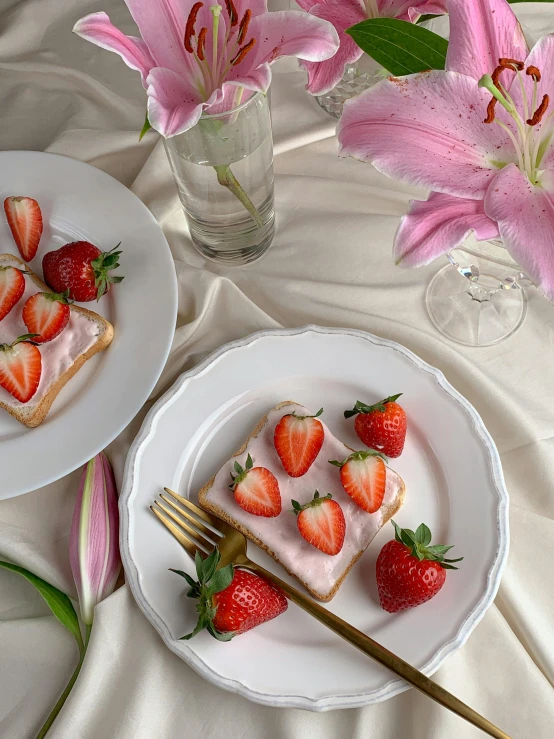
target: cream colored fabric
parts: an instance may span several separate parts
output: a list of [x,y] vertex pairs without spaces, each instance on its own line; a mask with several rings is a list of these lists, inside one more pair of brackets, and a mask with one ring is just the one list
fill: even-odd
[[[500,449],[511,498],[511,552],[497,600],[465,645],[435,676],[438,681],[517,739],[547,739],[554,735],[554,578],[551,573],[554,545],[554,307],[532,292],[525,324],[513,338],[492,348],[470,350],[443,340],[430,323],[424,309],[425,288],[437,265],[411,272],[394,268],[391,257],[392,236],[410,196],[423,194],[393,182],[359,162],[338,159],[333,122],[303,90],[304,76],[288,61],[276,67],[272,91],[278,230],[274,244],[264,260],[248,268],[228,270],[205,263],[192,248],[164,153],[156,134],[136,142],[144,117],[144,96],[138,77],[117,58],[71,35],[72,24],[83,14],[104,8],[122,29],[133,31],[123,0],[0,0],[0,149],[37,149],[69,155],[101,168],[130,187],[156,215],[171,245],[180,287],[178,324],[171,356],[151,398],[157,398],[184,371],[222,343],[264,328],[311,323],[361,328],[400,342],[434,365],[477,407]],[[237,737],[252,739],[475,739],[483,734],[412,690],[375,707],[322,714],[262,707],[211,686],[165,648],[124,585],[97,609],[91,644],[79,679],[50,735],[54,739],[159,739]],[[70,676],[76,657],[71,637],[52,618],[38,595],[20,577],[0,570],[0,736],[4,739],[33,737]],[[75,596],[68,560],[68,533],[79,474],[75,473],[43,489],[0,504],[0,555],[28,568]],[[554,7],[537,4],[515,7],[535,36],[554,29]],[[150,404],[108,449],[120,478],[127,449]]]

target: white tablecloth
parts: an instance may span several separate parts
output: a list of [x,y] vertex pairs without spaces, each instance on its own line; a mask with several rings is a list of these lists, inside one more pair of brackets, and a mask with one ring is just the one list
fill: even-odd
[[[527,319],[515,337],[489,349],[463,348],[442,338],[427,319],[424,306],[425,287],[438,266],[408,272],[392,266],[391,239],[410,196],[424,194],[391,181],[359,162],[338,159],[333,122],[304,91],[304,75],[288,60],[276,66],[272,90],[278,229],[274,244],[263,260],[249,267],[230,270],[207,264],[192,248],[162,145],[154,133],[139,144],[136,137],[144,119],[145,97],[137,76],[116,57],[70,34],[76,18],[103,8],[124,31],[133,31],[123,0],[0,0],[0,149],[37,149],[69,155],[99,167],[133,189],[159,220],[171,245],[179,282],[179,317],[171,356],[151,398],[158,398],[181,373],[222,343],[264,328],[312,323],[360,328],[402,343],[440,369],[480,412],[500,449],[511,500],[511,553],[497,599],[466,645],[435,674],[436,680],[517,739],[546,739],[554,735],[554,578],[551,573],[554,544],[554,307],[531,291]],[[124,585],[97,608],[92,639],[80,677],[50,735],[54,739],[126,739],[240,737],[244,739],[398,739],[474,739],[483,734],[413,690],[377,706],[322,714],[262,707],[211,686],[165,648]],[[77,659],[73,639],[52,617],[32,587],[19,576],[0,570],[0,737],[14,739],[33,737],[68,680]],[[68,559],[68,536],[79,472],[45,488],[0,504],[0,556],[25,566],[75,597]],[[535,36],[554,29],[554,7],[537,3],[515,8]],[[108,450],[120,479],[126,452],[150,403]]]

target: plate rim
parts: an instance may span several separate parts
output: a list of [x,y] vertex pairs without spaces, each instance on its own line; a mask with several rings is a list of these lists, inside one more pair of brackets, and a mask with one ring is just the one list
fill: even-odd
[[462,623],[456,635],[442,646],[420,670],[429,677],[454,653],[465,644],[470,635],[492,604],[497,593],[509,551],[509,496],[505,483],[499,452],[480,415],[471,403],[449,383],[442,371],[431,365],[397,342],[357,329],[319,326],[310,324],[301,327],[262,330],[222,345],[194,367],[180,375],[149,411],[127,454],[119,500],[120,526],[120,549],[124,568],[132,594],[140,609],[161,637],[167,647],[210,683],[262,705],[305,709],[313,712],[362,707],[386,700],[410,688],[409,684],[398,678],[393,678],[380,688],[365,692],[319,698],[294,695],[276,695],[254,690],[233,679],[217,673],[186,645],[177,646],[165,624],[150,606],[141,589],[139,572],[130,552],[130,500],[139,480],[138,468],[144,451],[156,429],[164,408],[175,400],[190,379],[200,374],[224,355],[236,349],[244,348],[266,337],[288,337],[308,333],[350,335],[399,352],[421,369],[434,377],[437,383],[468,415],[487,452],[492,481],[498,497],[496,522],[498,538],[498,545],[483,595]]
[[85,456],[81,455],[76,463],[69,464],[61,475],[45,478],[37,488],[34,483],[29,488],[29,483],[21,485],[14,490],[0,494],[0,500],[8,500],[42,488],[65,477],[73,472],[109,445],[131,422],[147,401],[162,373],[170,353],[175,332],[175,327],[178,314],[178,284],[174,261],[168,241],[158,221],[145,203],[128,187],[107,172],[85,161],[61,154],[50,152],[19,149],[0,151],[0,157],[30,156],[51,161],[56,159],[71,163],[71,166],[82,167],[83,171],[92,170],[95,176],[105,177],[115,182],[117,186],[128,192],[137,201],[147,217],[156,224],[163,239],[170,262],[173,266],[167,292],[172,303],[171,312],[172,319],[164,349],[159,355],[160,359],[159,369],[146,388],[140,403],[132,415],[123,419],[121,423],[117,425],[98,448],[94,446]]

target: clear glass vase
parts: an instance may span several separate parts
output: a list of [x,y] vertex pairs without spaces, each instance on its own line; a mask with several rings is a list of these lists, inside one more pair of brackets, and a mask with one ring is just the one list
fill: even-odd
[[442,334],[459,343],[470,346],[489,346],[509,338],[521,325],[526,315],[527,301],[525,289],[533,285],[531,280],[510,256],[501,240],[477,242],[472,235],[459,247],[447,254],[448,262],[432,279],[427,289],[426,305],[431,320]]
[[343,77],[330,92],[320,96],[315,96],[318,103],[325,111],[336,118],[341,118],[344,102],[349,99],[356,96],[374,85],[383,78],[384,72],[381,66],[365,53],[356,63],[346,65]]
[[165,146],[194,244],[201,254],[212,261],[234,265],[249,263],[260,257],[269,247],[273,239],[275,226],[274,211],[273,142],[268,97],[257,92],[245,102],[232,110],[216,115],[203,115],[197,125],[184,133],[165,140]]

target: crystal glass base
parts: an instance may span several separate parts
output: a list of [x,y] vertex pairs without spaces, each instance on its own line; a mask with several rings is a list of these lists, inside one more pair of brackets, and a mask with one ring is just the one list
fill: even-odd
[[500,342],[511,336],[522,325],[527,309],[527,300],[524,288],[532,284],[529,279],[510,258],[500,241],[476,242],[472,239],[466,242],[463,247],[450,252],[448,256],[450,262],[437,273],[429,284],[426,295],[426,307],[431,320],[440,332],[455,342],[470,346],[489,346]]
[[344,102],[358,95],[373,86],[383,78],[380,66],[365,54],[358,62],[346,66],[342,79],[330,92],[320,96],[315,96],[318,103],[326,112],[336,118],[341,118]]

